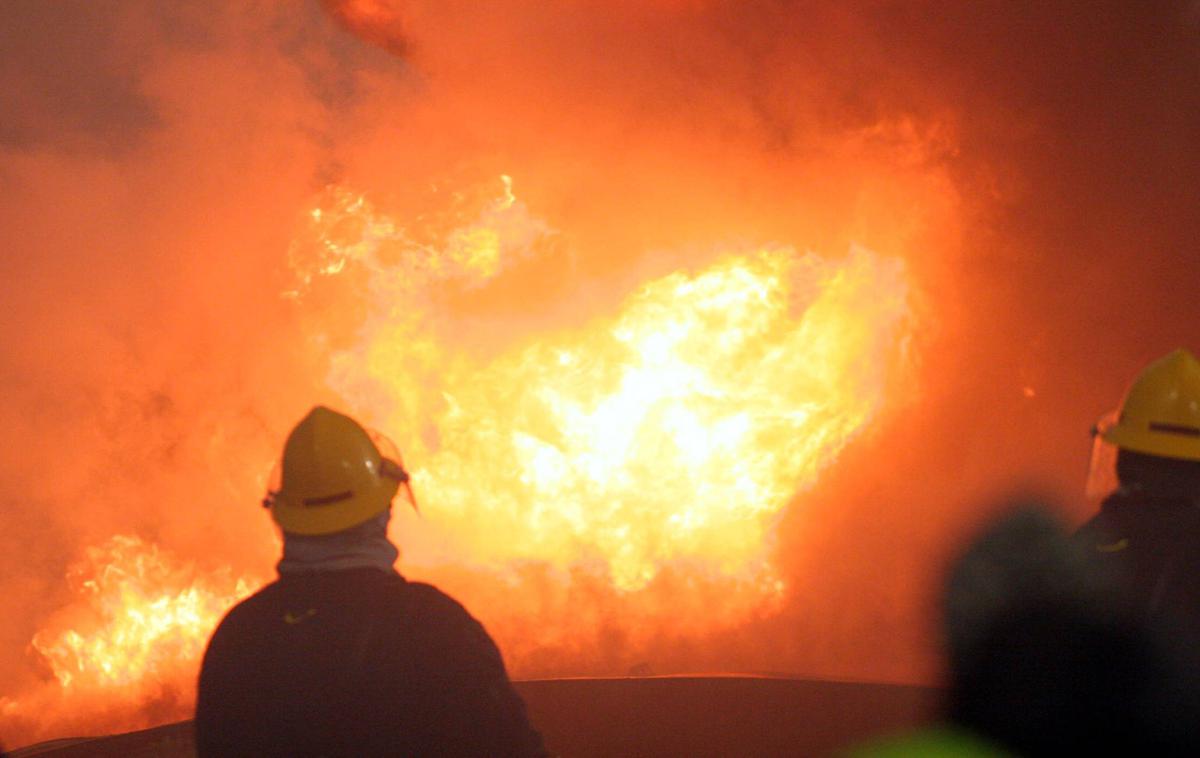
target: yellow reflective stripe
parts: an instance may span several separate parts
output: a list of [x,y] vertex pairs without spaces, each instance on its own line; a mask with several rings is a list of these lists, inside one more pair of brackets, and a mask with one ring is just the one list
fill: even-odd
[[1109,553],[1118,552],[1127,548],[1129,544],[1129,540],[1127,538],[1123,538],[1114,543],[1106,545],[1097,545],[1096,548],[1097,551]]
[[288,625],[294,625],[302,622],[316,615],[317,611],[313,608],[310,608],[302,614],[294,614],[289,611],[284,614],[283,619]]

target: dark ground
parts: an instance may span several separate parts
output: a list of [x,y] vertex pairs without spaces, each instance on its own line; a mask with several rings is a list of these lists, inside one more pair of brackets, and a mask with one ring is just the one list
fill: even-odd
[[[937,690],[911,686],[743,676],[681,676],[677,677],[535,680],[516,683],[550,749],[565,758],[598,756],[821,756],[870,738],[927,722],[936,706]],[[193,755],[191,721],[126,734],[83,740],[63,740],[27,747],[12,753],[12,758],[174,758]]]

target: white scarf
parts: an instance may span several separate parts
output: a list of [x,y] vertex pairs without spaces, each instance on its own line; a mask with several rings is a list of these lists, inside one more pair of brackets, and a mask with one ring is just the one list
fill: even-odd
[[377,516],[361,524],[333,534],[310,536],[283,533],[284,544],[282,557],[277,566],[280,575],[289,575],[367,567],[377,568],[386,572],[395,573],[394,564],[400,552],[388,539],[387,528],[391,516],[390,508]]

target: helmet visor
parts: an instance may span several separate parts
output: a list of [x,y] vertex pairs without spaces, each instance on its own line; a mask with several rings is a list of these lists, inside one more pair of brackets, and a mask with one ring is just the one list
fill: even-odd
[[278,457],[274,462],[267,478],[266,492],[262,500],[262,507],[270,509],[274,503],[275,499],[282,487],[282,460]]
[[1118,447],[1107,439],[1109,433],[1118,422],[1119,411],[1112,411],[1100,419],[1093,429],[1093,444],[1086,488],[1086,497],[1093,502],[1100,502],[1112,495],[1119,487],[1117,468]]
[[405,493],[406,498],[415,511],[419,512],[419,508],[411,486],[410,476],[403,464],[402,458],[398,448],[390,438],[375,429],[367,428],[367,433],[379,452],[381,458],[379,472],[380,476],[393,479],[398,482]]

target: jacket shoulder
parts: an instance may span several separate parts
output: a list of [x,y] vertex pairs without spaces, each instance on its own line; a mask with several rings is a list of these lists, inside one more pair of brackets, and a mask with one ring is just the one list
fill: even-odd
[[430,630],[453,631],[483,638],[489,645],[493,642],[482,626],[459,601],[432,585],[418,582],[407,582],[402,591],[404,611],[408,616]]
[[436,587],[427,583],[417,582],[405,582],[402,591],[409,602],[432,610],[449,614],[457,614],[470,615],[464,606],[452,597]]
[[404,612],[414,636],[425,640],[430,652],[441,657],[457,660],[461,662],[474,661],[471,665],[504,670],[502,657],[494,641],[484,627],[461,603],[432,585],[416,582],[407,584]]
[[236,638],[243,636],[240,630],[261,625],[266,617],[275,615],[280,604],[280,597],[278,582],[273,582],[235,604],[228,610],[212,632],[206,652],[206,659],[213,650],[226,647]]

